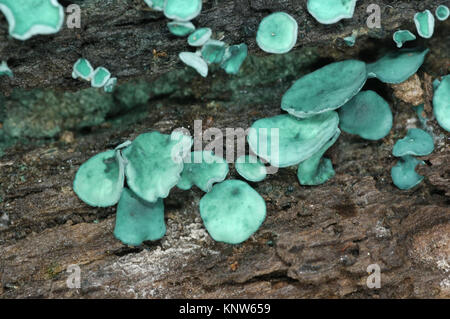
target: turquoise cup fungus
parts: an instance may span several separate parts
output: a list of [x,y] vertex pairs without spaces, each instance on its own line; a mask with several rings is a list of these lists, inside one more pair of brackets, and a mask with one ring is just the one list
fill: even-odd
[[433,101],[433,112],[439,125],[444,129],[450,133],[450,75],[446,75],[439,84],[434,94]]
[[418,34],[422,37],[425,38],[431,38],[434,32],[435,20],[434,16],[433,15],[429,10],[424,10],[426,11],[416,13],[414,17],[414,20]]
[[256,41],[258,45],[263,51],[276,54],[281,54],[289,52],[295,45],[297,41],[298,31],[298,25],[294,18],[288,14],[283,12],[276,12],[264,18],[260,24],[257,33]]
[[421,129],[413,128],[408,130],[406,137],[397,141],[394,146],[393,151],[393,155],[397,157],[401,157],[409,155],[420,156],[425,156],[431,154],[434,150],[434,142],[432,136],[428,133]]
[[450,14],[450,11],[448,7],[444,5],[439,5],[436,9],[435,14],[436,16],[439,21],[443,21],[447,20]]
[[391,175],[393,182],[395,186],[402,190],[408,190],[418,185],[423,181],[424,177],[418,174],[415,170],[418,164],[423,164],[423,161],[419,160],[412,156],[403,156],[398,162],[391,170]]
[[395,32],[393,36],[393,39],[396,44],[398,48],[401,48],[405,42],[416,40],[416,36],[408,30],[399,30]]
[[197,17],[200,13],[202,9],[202,0],[165,0],[164,13],[167,18],[177,21],[187,22]]
[[325,24],[332,24],[337,22],[343,19],[348,19],[353,17],[354,12],[357,0],[307,0],[307,9],[310,14],[320,23]]
[[258,182],[262,181],[266,178],[267,174],[267,170],[264,164],[256,157],[252,155],[245,155],[238,157],[235,163],[235,166],[237,173],[248,181],[253,182]]

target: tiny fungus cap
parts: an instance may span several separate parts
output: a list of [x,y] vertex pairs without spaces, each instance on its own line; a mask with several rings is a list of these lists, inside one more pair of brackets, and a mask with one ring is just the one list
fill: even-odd
[[162,11],[164,10],[165,2],[167,0],[144,0],[147,5],[151,8],[156,11]]
[[64,20],[64,8],[59,4],[57,0],[0,0],[0,11],[2,11],[8,21],[9,27],[9,34],[14,38],[21,40],[26,40],[35,35],[44,34],[52,34],[58,32],[62,27]]
[[256,232],[265,220],[266,214],[266,205],[263,198],[252,188],[245,182],[237,180],[228,180],[214,186],[210,192],[204,195],[200,201],[200,214],[203,221],[208,232],[215,241],[224,242],[230,244],[238,244],[243,242]]
[[422,37],[425,38],[431,38],[434,32],[435,20],[434,16],[433,15],[429,10],[424,10],[426,11],[416,13],[414,16],[414,20],[418,34]]
[[421,129],[414,128],[408,130],[406,137],[397,141],[394,146],[393,151],[393,155],[397,157],[402,157],[407,155],[424,156],[428,155],[432,153],[434,149],[434,142],[432,136],[423,130]]
[[395,32],[393,36],[393,39],[396,44],[398,48],[401,48],[405,42],[410,41],[416,40],[416,36],[408,30],[399,30]]
[[117,78],[115,77],[113,77],[109,79],[104,86],[104,91],[108,93],[109,93],[113,92],[115,87],[117,83]]
[[185,160],[183,171],[180,179],[177,185],[177,187],[183,190],[189,190],[194,185],[201,189],[202,191],[206,192],[210,191],[214,183],[221,182],[225,179],[229,171],[228,163],[221,157],[215,155],[210,151],[198,151],[194,152],[191,152],[190,159],[187,163]]
[[238,174],[247,180],[251,182],[259,182],[265,179],[267,175],[267,170],[265,166],[257,157],[250,155],[244,155],[237,158],[235,163],[235,167]]
[[393,116],[388,103],[374,91],[362,91],[347,103],[339,109],[340,127],[346,133],[359,135],[361,137],[368,140],[378,140],[383,138],[390,133],[393,123]]
[[94,71],[94,70],[90,63],[87,59],[81,58],[77,60],[73,66],[73,71],[72,75],[74,79],[80,78],[84,80],[90,81],[92,78]]
[[195,26],[190,22],[170,21],[167,25],[169,30],[173,35],[182,37],[191,34],[194,30],[195,32]]
[[183,63],[195,69],[201,76],[206,77],[207,77],[208,73],[208,65],[204,59],[200,56],[197,54],[190,52],[180,52],[179,57]]
[[166,0],[164,9],[164,13],[167,18],[178,21],[189,21],[197,17],[200,13],[202,9],[202,0]]
[[307,9],[310,14],[319,22],[323,24],[332,24],[344,19],[352,18],[353,16],[356,4],[356,0],[308,0],[307,5]]
[[298,29],[298,25],[295,19],[288,14],[283,12],[276,12],[264,18],[260,24],[257,33],[256,41],[259,47],[264,51],[270,53],[281,54],[289,52],[295,45],[297,41]]
[[6,61],[2,61],[0,65],[0,76],[7,76],[11,78],[15,75],[13,73],[12,71],[8,66]]
[[98,88],[102,87],[107,83],[111,76],[111,74],[106,68],[102,67],[97,67],[92,75],[91,83],[91,87]]
[[433,101],[433,112],[435,116],[437,121],[442,128],[450,132],[450,75],[446,75],[448,76],[443,77],[439,85],[434,94]]
[[200,28],[195,31],[191,34],[189,35],[188,40],[188,44],[191,46],[196,47],[200,47],[204,45],[208,40],[210,40],[212,34],[212,30],[209,28]]
[[81,165],[76,174],[73,185],[74,191],[82,201],[91,206],[98,207],[106,207],[114,205],[118,202],[121,195],[124,184],[124,162],[119,152],[111,150],[97,154]]
[[283,96],[281,104],[281,108],[292,115],[302,118],[309,117],[318,114],[337,109],[347,102],[360,91],[366,81],[367,76],[365,63],[357,60],[348,60],[340,62],[332,63],[300,78],[291,87]]
[[391,170],[391,175],[393,182],[395,186],[402,190],[407,190],[412,188],[421,183],[424,177],[416,173],[415,169],[417,165],[425,163],[419,160],[412,156],[406,156],[401,158],[397,163]]
[[166,234],[166,228],[164,218],[164,204],[162,199],[158,199],[155,203],[149,203],[141,199],[126,187],[122,193],[117,209],[116,220],[114,232],[114,236],[125,244],[135,246],[141,245],[145,241],[152,241],[160,239]]
[[238,45],[233,45],[227,48],[221,65],[222,69],[224,69],[227,74],[237,74],[239,71],[248,54],[248,48],[246,44],[243,43]]
[[201,54],[204,60],[208,63],[217,63],[215,64],[221,63],[225,54],[226,47],[224,42],[216,40],[208,40],[204,45],[201,50]]
[[435,12],[436,16],[439,21],[443,21],[447,20],[450,14],[450,11],[448,7],[444,5],[439,5],[436,10]]

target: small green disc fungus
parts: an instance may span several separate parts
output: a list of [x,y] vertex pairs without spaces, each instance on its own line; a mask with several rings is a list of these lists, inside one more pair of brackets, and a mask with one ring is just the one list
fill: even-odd
[[319,22],[323,24],[332,24],[344,19],[352,18],[353,16],[356,4],[356,0],[308,0],[307,5],[307,9],[310,14]]
[[237,45],[233,45],[227,48],[221,66],[227,74],[237,74],[239,71],[248,54],[248,49],[246,44],[241,44]]
[[355,45],[357,37],[357,36],[353,34],[350,36],[346,37],[343,39],[346,45],[350,46],[348,47],[353,47]]
[[135,246],[141,245],[145,241],[152,241],[160,239],[166,234],[166,228],[164,218],[164,204],[162,199],[158,199],[155,203],[148,203],[141,199],[131,191],[125,187],[117,207],[116,222],[114,232],[114,236],[125,244]]
[[125,170],[128,185],[133,192],[141,198],[149,202],[154,202],[159,198],[166,198],[173,187],[178,183],[183,167],[183,159],[190,150],[192,143],[192,139],[177,132],[167,135],[156,132],[150,132],[138,136],[132,143],[132,144],[122,151],[124,158],[128,161]]
[[434,149],[434,142],[432,136],[423,130],[421,129],[414,128],[408,130],[406,137],[397,141],[394,146],[393,151],[393,155],[397,157],[401,157],[409,155],[421,156],[425,156],[431,154]]
[[362,91],[340,109],[339,108],[340,128],[346,133],[359,135],[361,137],[368,140],[378,140],[383,138],[390,133],[393,123],[393,116],[388,103],[374,91]]
[[433,101],[433,112],[435,116],[437,121],[442,128],[450,132],[450,75],[446,75],[448,76],[443,77],[439,85],[434,94]]
[[283,12],[276,12],[264,18],[260,24],[257,33],[256,41],[259,47],[265,52],[277,54],[281,54],[289,52],[295,45],[297,41],[298,31],[298,25],[295,19],[288,14]]
[[208,232],[215,241],[224,242],[230,244],[238,244],[243,242],[256,232],[265,220],[266,212],[266,205],[263,198],[252,188],[245,182],[237,180],[228,180],[214,186],[210,192],[204,195],[200,202],[200,213],[206,228]]
[[87,59],[81,58],[76,61],[76,62],[73,66],[73,70],[72,77],[75,79],[80,78],[84,80],[90,81],[91,80],[93,76],[94,70],[90,63]]
[[58,32],[62,27],[64,20],[64,10],[57,0],[0,0],[0,11],[2,11],[8,21],[9,27],[9,34],[14,38],[21,40],[26,40],[35,35],[44,34],[52,34]]
[[119,151],[111,150],[97,154],[81,165],[76,174],[73,185],[73,189],[81,200],[91,206],[98,207],[106,207],[114,205],[119,201],[124,184],[124,162]]
[[393,36],[393,39],[396,44],[398,48],[401,48],[405,42],[410,41],[416,40],[416,36],[408,30],[399,30],[395,32]]
[[202,7],[202,0],[166,0],[164,9],[164,13],[167,18],[178,21],[189,21],[195,18],[200,14]]
[[267,175],[267,170],[265,166],[257,157],[250,155],[244,155],[237,158],[235,165],[236,170],[240,176],[251,182],[259,182],[265,179]]
[[255,122],[250,129],[247,139],[251,150],[260,157],[276,167],[286,167],[298,164],[307,159],[320,150],[323,145],[328,142],[338,129],[339,118],[336,112],[332,111],[312,117],[304,119],[299,119],[286,114],[280,115],[273,117],[261,119]]
[[2,61],[0,65],[0,76],[7,76],[11,78],[15,75],[13,73],[12,71],[8,66],[6,61]]
[[117,78],[115,77],[111,77],[106,83],[104,87],[104,91],[108,93],[109,93],[113,92],[115,87],[117,83]]
[[195,31],[191,34],[189,35],[188,40],[188,44],[191,46],[196,47],[200,47],[204,45],[208,40],[210,40],[212,34],[212,30],[209,28],[200,28]]
[[439,5],[436,10],[435,13],[436,16],[439,21],[443,21],[447,20],[450,14],[450,11],[448,7],[444,5]]
[[167,0],[144,0],[147,5],[152,9],[156,11],[162,11],[164,10],[165,2]]
[[173,35],[182,37],[191,34],[194,30],[195,32],[195,26],[190,22],[189,22],[172,21],[167,24],[169,30]]
[[347,102],[360,91],[366,81],[366,66],[364,62],[353,60],[348,60],[340,62],[332,63],[303,77],[296,81],[284,95],[281,104],[281,108],[292,115],[302,118],[309,117],[321,113],[337,109]]
[[206,77],[207,77],[208,73],[208,65],[204,59],[202,57],[195,53],[189,52],[180,52],[179,57],[183,63],[195,69],[201,76]]
[[394,52],[390,52],[376,62],[367,65],[368,77],[375,77],[385,83],[394,84],[398,84],[403,82],[416,73],[423,63],[426,56],[429,51],[429,49],[422,51],[405,49]]
[[194,184],[203,191],[208,192],[210,191],[214,183],[221,182],[225,179],[229,171],[228,163],[223,158],[216,156],[211,151],[197,151],[191,153],[189,164],[185,162],[181,178],[176,186],[183,190],[189,190]]
[[201,50],[201,54],[204,60],[208,63],[221,63],[224,57],[226,49],[225,47],[225,43],[221,41],[215,40],[208,40],[204,45]]
[[435,20],[435,19],[433,15],[429,10],[424,10],[426,11],[416,13],[414,17],[414,21],[416,26],[417,31],[419,35],[420,36],[424,38],[431,38],[434,32]]
[[412,188],[421,183],[424,177],[416,173],[415,169],[418,164],[423,164],[423,161],[419,160],[412,156],[405,156],[400,159],[397,163],[391,170],[391,175],[393,182],[395,186],[402,190],[407,190]]
[[331,160],[327,158],[323,158],[324,153],[335,143],[340,135],[340,129],[335,134],[321,149],[308,159],[300,163],[297,172],[297,176],[299,181],[301,185],[310,186],[314,186],[323,184],[335,175]]
[[104,86],[107,83],[111,76],[111,74],[106,68],[102,67],[97,67],[99,68],[96,68],[92,76],[91,82],[91,86],[95,88],[99,88]]

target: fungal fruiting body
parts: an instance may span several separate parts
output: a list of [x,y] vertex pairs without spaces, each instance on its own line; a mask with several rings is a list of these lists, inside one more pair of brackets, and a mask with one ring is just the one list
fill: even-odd
[[281,54],[289,52],[295,45],[297,41],[298,27],[296,20],[288,14],[283,12],[276,12],[264,18],[260,24],[257,33],[256,41],[259,47],[265,52],[277,54]]
[[424,10],[426,11],[416,13],[414,17],[414,20],[418,34],[422,37],[425,38],[431,38],[434,32],[435,20],[434,16],[433,15],[429,10]]
[[435,116],[437,121],[442,128],[450,132],[450,75],[446,75],[448,76],[443,77],[436,90],[433,99],[433,112]]
[[310,14],[319,22],[323,24],[332,24],[337,22],[343,19],[348,19],[353,17],[354,12],[356,4],[356,0],[308,0],[307,5],[307,9]]

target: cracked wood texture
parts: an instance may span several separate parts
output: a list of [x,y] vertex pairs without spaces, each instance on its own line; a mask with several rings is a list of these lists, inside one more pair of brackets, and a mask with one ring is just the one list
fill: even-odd
[[[176,127],[192,127],[193,119],[203,119],[203,129],[235,127],[248,128],[255,119],[279,114],[280,91],[272,100],[257,105],[235,104],[223,107],[224,102],[211,97],[206,99],[160,99],[164,110],[150,100],[148,114],[133,125],[112,129],[107,123],[56,141],[13,146],[0,160],[0,297],[5,298],[118,298],[293,298],[330,297],[361,298],[450,297],[450,237],[449,184],[450,172],[448,135],[431,120],[428,124],[436,139],[436,150],[417,171],[427,177],[421,185],[409,191],[401,191],[393,186],[389,171],[397,160],[390,154],[395,141],[404,136],[408,127],[420,126],[411,105],[394,96],[390,88],[385,88],[395,119],[393,131],[381,141],[369,142],[344,133],[327,154],[336,169],[336,176],[322,186],[304,187],[298,184],[295,168],[282,169],[262,182],[252,185],[266,200],[268,211],[267,219],[257,233],[241,245],[234,246],[213,242],[203,227],[197,206],[203,193],[197,189],[186,192],[175,189],[165,201],[167,233],[162,240],[137,247],[126,247],[113,237],[115,208],[100,209],[89,207],[80,201],[72,191],[72,180],[79,166],[91,156],[152,129],[168,134]],[[141,1],[82,1],[83,29],[76,31],[66,29],[54,36],[36,38],[23,42],[7,39],[5,22],[0,25],[0,52],[2,60],[7,58],[17,77],[12,82],[1,82],[1,89],[43,87],[75,90],[83,86],[70,78],[72,64],[81,54],[97,65],[105,66],[122,79],[144,77],[150,80],[174,68],[182,68],[176,57],[179,51],[186,49],[184,40],[170,37],[161,14],[145,11]],[[294,14],[300,26],[299,45],[318,46],[319,57],[327,61],[358,57],[390,38],[393,29],[410,26],[414,12],[435,6],[435,1],[379,1],[385,18],[381,30],[365,30],[365,8],[370,1],[360,1],[354,19],[330,26],[319,25],[305,11],[305,1],[208,1],[196,24],[223,31],[227,43],[247,42],[251,53],[260,54],[254,43],[255,30],[261,17],[277,9]],[[431,85],[430,75],[448,74],[448,34],[441,30],[428,44],[433,49],[425,66],[426,72],[419,72],[420,82],[426,93]],[[354,49],[343,49],[336,42],[355,28],[361,28],[363,36]],[[381,289],[368,289],[366,267],[377,263],[381,269]],[[73,264],[81,266],[81,289],[69,289],[66,284],[68,266]],[[201,93],[208,90],[208,79],[193,83]],[[167,58],[153,60],[152,49],[168,53]],[[230,178],[238,178],[231,164]],[[429,104],[431,94],[425,94],[424,102]]]

